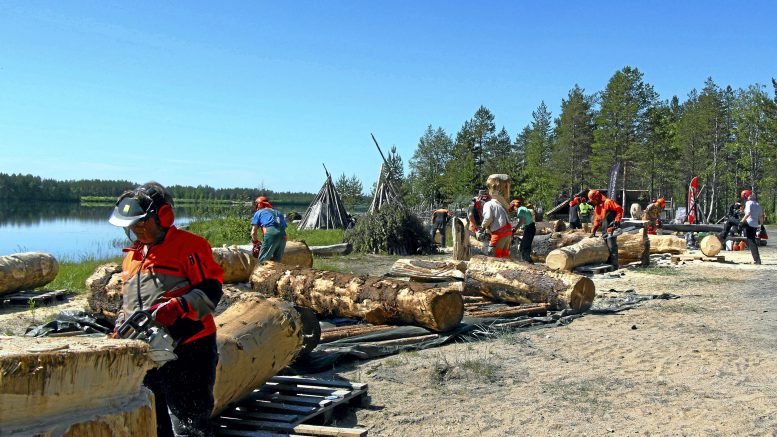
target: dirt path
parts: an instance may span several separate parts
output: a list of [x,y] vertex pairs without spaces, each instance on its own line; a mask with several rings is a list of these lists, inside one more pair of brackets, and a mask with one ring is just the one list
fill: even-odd
[[752,266],[749,253],[726,252],[726,258],[736,264],[693,262],[674,269],[630,270],[618,279],[596,278],[597,290],[634,288],[640,294],[674,293],[682,297],[675,300],[654,300],[616,315],[587,315],[567,326],[506,333],[495,340],[452,345],[354,364],[330,373],[369,384],[373,406],[343,420],[342,424],[366,426],[374,436],[493,435],[772,435],[777,429],[777,339],[777,301],[773,284],[777,267],[777,251],[771,246],[761,250],[765,265]]

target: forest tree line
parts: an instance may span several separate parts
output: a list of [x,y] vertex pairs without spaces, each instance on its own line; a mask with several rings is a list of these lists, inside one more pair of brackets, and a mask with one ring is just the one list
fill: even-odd
[[704,213],[711,220],[724,215],[727,208],[744,188],[754,190],[767,213],[774,212],[777,201],[777,82],[772,78],[771,87],[755,84],[743,89],[719,86],[709,77],[701,90],[691,90],[682,102],[677,96],[663,101],[637,68],[624,67],[610,78],[604,90],[589,94],[576,84],[561,103],[561,113],[554,118],[543,101],[533,112],[531,122],[512,137],[504,127],[497,129],[492,112],[482,105],[454,136],[439,128],[428,126],[409,162],[409,175],[396,179],[408,203],[434,206],[465,203],[483,184],[490,173],[508,173],[513,179],[513,195],[527,200],[548,210],[561,193],[575,193],[588,188],[607,188],[611,169],[617,161],[627,174],[624,188],[622,171],[617,183],[617,191],[639,189],[648,190],[648,197],[674,198],[677,206],[685,205],[689,181],[699,176]]
[[[0,200],[9,201],[46,201],[79,202],[82,197],[92,196],[105,197],[115,199],[123,193],[141,185],[134,182],[122,180],[73,180],[61,181],[30,175],[0,173]],[[197,201],[225,201],[244,202],[251,201],[259,195],[264,195],[279,203],[310,203],[314,197],[313,193],[299,192],[277,192],[264,188],[216,188],[205,185],[194,186],[173,185],[165,187],[172,193],[174,199],[185,199]]]

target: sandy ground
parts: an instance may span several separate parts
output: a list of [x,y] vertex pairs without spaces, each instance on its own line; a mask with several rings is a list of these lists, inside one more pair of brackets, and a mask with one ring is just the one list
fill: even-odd
[[[586,315],[567,326],[509,331],[491,340],[461,343],[367,361],[352,362],[317,376],[369,383],[370,406],[352,411],[337,420],[336,425],[366,427],[372,436],[426,436],[449,435],[477,436],[662,435],[777,435],[777,300],[773,297],[777,266],[777,247],[760,247],[764,265],[753,265],[749,252],[723,252],[728,263],[694,261],[673,267],[622,270],[624,276],[595,276],[597,291],[634,289],[641,294],[673,293],[682,297],[675,300],[653,300],[615,315]],[[38,323],[64,308],[83,308],[83,297],[51,308],[0,310],[0,334],[20,334],[33,320]],[[395,258],[370,256],[360,260],[349,258],[341,266],[358,273],[387,269]]]

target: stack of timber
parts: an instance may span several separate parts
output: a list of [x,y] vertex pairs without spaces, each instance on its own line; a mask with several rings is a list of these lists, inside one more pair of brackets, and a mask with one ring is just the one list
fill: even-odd
[[[107,263],[96,268],[94,273],[86,280],[86,296],[89,307],[93,311],[114,319],[119,308],[122,287],[121,266],[115,263]],[[251,256],[250,251],[233,246],[234,247],[213,248],[214,259],[224,268],[224,284],[248,282],[251,272],[256,265],[256,259]],[[282,262],[307,267],[312,267],[312,254],[304,241],[288,241]]]
[[81,436],[107,437],[118,435],[156,435],[156,424],[151,392],[141,385],[146,372],[155,364],[147,357],[148,345],[142,341],[128,340],[121,341],[105,338],[56,338],[0,337],[0,435]]
[[255,267],[250,280],[254,290],[266,295],[282,297],[300,306],[310,308],[322,316],[346,317],[355,318],[376,324],[418,325],[437,332],[444,332],[458,325],[463,317],[463,302],[459,287],[451,285],[443,287],[431,287],[425,284],[388,279],[380,277],[360,276],[350,274],[309,269],[270,262]]
[[40,252],[25,252],[4,256],[0,256],[0,295],[21,290],[33,289],[47,284],[55,278],[58,272],[58,264],[55,258],[51,254]]
[[562,271],[554,271],[546,267],[504,259],[476,256],[469,262],[466,274],[465,292],[475,292],[494,300],[515,303],[547,303],[552,310],[564,309],[568,308],[581,311],[589,309],[595,297],[595,286],[592,280],[584,276]]

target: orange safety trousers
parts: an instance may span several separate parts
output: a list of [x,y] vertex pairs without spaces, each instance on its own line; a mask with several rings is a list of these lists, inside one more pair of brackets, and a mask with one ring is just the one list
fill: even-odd
[[493,255],[497,258],[509,258],[510,250],[510,245],[512,238],[512,228],[509,223],[491,233],[491,237],[489,246],[492,248]]

